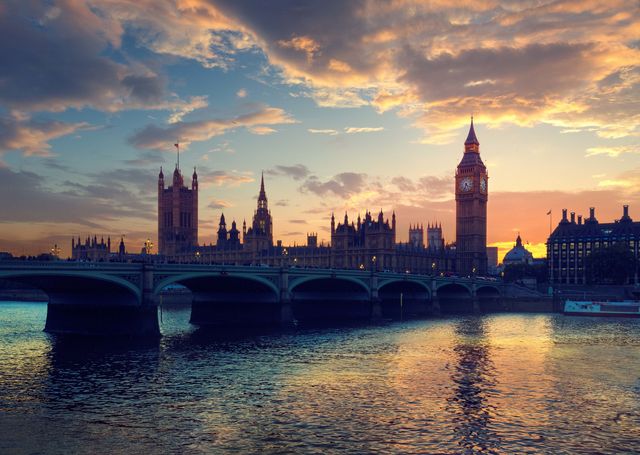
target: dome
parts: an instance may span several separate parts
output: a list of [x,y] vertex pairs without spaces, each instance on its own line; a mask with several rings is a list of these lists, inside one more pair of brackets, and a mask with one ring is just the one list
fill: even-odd
[[516,244],[505,256],[503,260],[503,264],[526,263],[531,263],[533,260],[533,255],[522,244],[522,240],[519,234],[516,240]]

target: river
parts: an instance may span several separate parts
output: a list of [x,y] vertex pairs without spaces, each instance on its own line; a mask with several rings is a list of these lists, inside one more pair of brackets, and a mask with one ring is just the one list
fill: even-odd
[[92,454],[101,453],[376,453],[509,454],[640,453],[640,319],[579,318],[553,314],[498,314],[397,322],[355,327],[298,329],[280,332],[216,334],[189,326],[189,308],[165,309],[162,316],[162,337],[159,341],[136,343],[107,340],[60,338],[43,333],[46,303],[1,302],[0,307],[0,453]]

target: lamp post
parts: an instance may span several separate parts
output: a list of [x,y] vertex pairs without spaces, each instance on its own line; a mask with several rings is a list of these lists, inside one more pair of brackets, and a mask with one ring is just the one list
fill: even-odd
[[432,276],[435,276],[436,274],[436,262],[432,262]]

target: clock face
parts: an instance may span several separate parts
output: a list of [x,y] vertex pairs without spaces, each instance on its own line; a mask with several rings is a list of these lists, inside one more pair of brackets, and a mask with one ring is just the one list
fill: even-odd
[[481,192],[485,193],[487,189],[487,183],[486,178],[482,177],[480,181],[480,188]]
[[471,191],[473,184],[473,180],[469,177],[465,177],[460,181],[459,186],[460,190],[464,192],[466,192]]

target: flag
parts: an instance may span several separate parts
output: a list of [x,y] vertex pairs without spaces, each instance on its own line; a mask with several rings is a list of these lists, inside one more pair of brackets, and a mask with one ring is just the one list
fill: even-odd
[[174,146],[177,148],[179,148],[179,143],[175,143]]
[[550,209],[547,213],[547,215],[550,215],[551,214],[551,210]]

